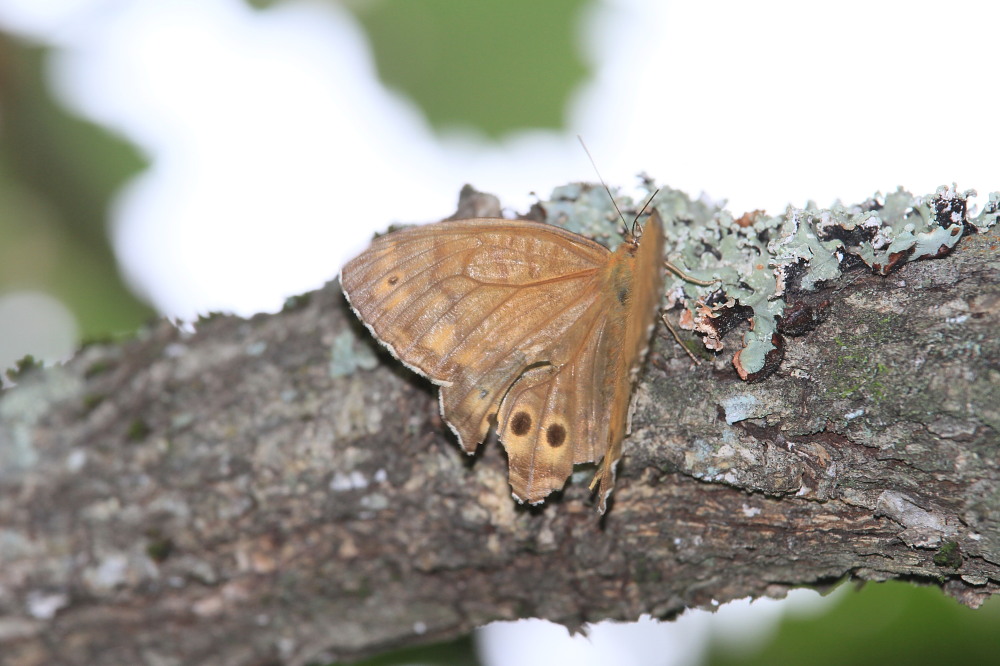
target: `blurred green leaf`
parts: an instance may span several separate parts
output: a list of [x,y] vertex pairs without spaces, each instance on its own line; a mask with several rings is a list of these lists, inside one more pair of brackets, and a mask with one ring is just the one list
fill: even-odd
[[99,336],[114,331],[131,330],[154,313],[128,290],[120,277],[107,234],[108,204],[124,181],[146,166],[133,146],[95,125],[71,115],[52,99],[44,75],[47,51],[0,32],[0,294],[17,289],[33,289],[46,292],[63,302],[73,312],[85,337]]
[[351,666],[479,666],[479,662],[476,652],[474,641],[471,635],[451,641],[392,651],[380,656],[358,662],[353,662]]
[[558,128],[564,126],[565,108],[570,97],[589,73],[580,53],[580,23],[589,0],[508,0],[504,2],[456,2],[452,0],[385,0],[380,2],[348,3],[370,37],[379,74],[385,83],[416,101],[436,128],[462,127],[478,130],[495,137],[514,130],[529,128]]
[[714,640],[703,663],[713,666],[747,666],[806,663],[812,666],[883,666],[887,664],[906,664],[913,666],[963,663],[976,664],[997,663],[1000,658],[1000,599],[993,598],[976,610],[965,607],[935,588],[900,582],[869,584],[857,592],[844,595],[840,603],[821,615],[807,617],[785,616],[776,633],[764,647],[751,654],[734,654],[734,645]]

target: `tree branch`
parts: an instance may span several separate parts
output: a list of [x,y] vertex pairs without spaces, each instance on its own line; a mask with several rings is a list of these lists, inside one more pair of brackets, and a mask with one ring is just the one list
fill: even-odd
[[492,620],[541,617],[572,625],[605,619],[632,620],[642,613],[663,617],[745,596],[781,596],[793,585],[823,586],[849,576],[872,580],[899,578],[934,584],[972,607],[1000,589],[1000,242],[996,229],[965,238],[947,258],[908,263],[886,277],[858,268],[819,292],[786,295],[792,309],[823,320],[813,331],[785,339],[783,361],[775,374],[759,384],[740,381],[727,353],[695,369],[671,341],[656,340],[607,516],[597,516],[584,472],[540,507],[519,506],[510,498],[505,459],[495,441],[466,459],[440,421],[434,389],[381,352],[348,310],[336,283],[294,301],[282,313],[245,319],[214,315],[188,334],[163,321],[124,343],[89,345],[65,365],[27,372],[0,396],[0,652],[3,663],[290,663],[362,657],[403,645],[457,636]]

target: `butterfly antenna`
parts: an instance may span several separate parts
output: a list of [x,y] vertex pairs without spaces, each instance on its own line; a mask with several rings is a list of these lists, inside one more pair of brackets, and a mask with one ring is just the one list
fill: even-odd
[[577,134],[577,137],[589,159],[601,183],[607,192],[615,209],[618,213],[623,225],[626,234],[629,233],[628,225],[623,215],[616,202],[614,197],[605,181],[600,173],[595,161],[581,136]]
[[637,218],[644,214],[644,213],[660,190],[658,187],[650,196],[635,217]]
[[657,194],[661,190],[658,187],[650,196],[642,207],[636,215],[635,219],[633,221],[633,231],[638,221],[638,218],[642,216],[650,205]]

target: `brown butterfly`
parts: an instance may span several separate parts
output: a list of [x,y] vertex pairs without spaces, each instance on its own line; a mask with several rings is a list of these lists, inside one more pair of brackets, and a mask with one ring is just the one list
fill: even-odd
[[448,221],[393,232],[376,238],[369,249],[343,267],[340,280],[349,303],[374,336],[408,367],[440,385],[440,412],[466,452],[472,455],[494,422],[509,459],[509,481],[516,499],[535,504],[562,488],[576,463],[603,461],[591,487],[599,484],[599,508],[602,513],[612,489],[623,438],[629,433],[633,387],[653,329],[662,290],[664,238],[661,219],[654,209],[644,227],[635,221],[616,251],[570,231],[544,223],[483,218]]

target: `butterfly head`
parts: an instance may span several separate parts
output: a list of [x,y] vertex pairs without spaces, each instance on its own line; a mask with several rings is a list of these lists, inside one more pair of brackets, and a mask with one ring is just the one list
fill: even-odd
[[615,200],[614,196],[601,175],[594,160],[581,136],[577,135],[579,141],[591,162],[614,207],[622,221],[623,225],[623,244],[634,250],[638,247],[639,241],[642,235],[642,226],[639,220],[649,206],[659,189],[653,192],[642,208],[634,218],[630,228]]
[[623,231],[623,244],[633,247],[637,247],[641,238],[643,230],[642,226],[637,217],[630,226],[626,224]]
[[653,199],[660,190],[655,190],[637,214],[629,226],[619,210],[619,214],[622,219],[623,225],[623,243],[633,248],[638,247],[638,245],[643,233],[643,227],[640,219],[648,209]]

